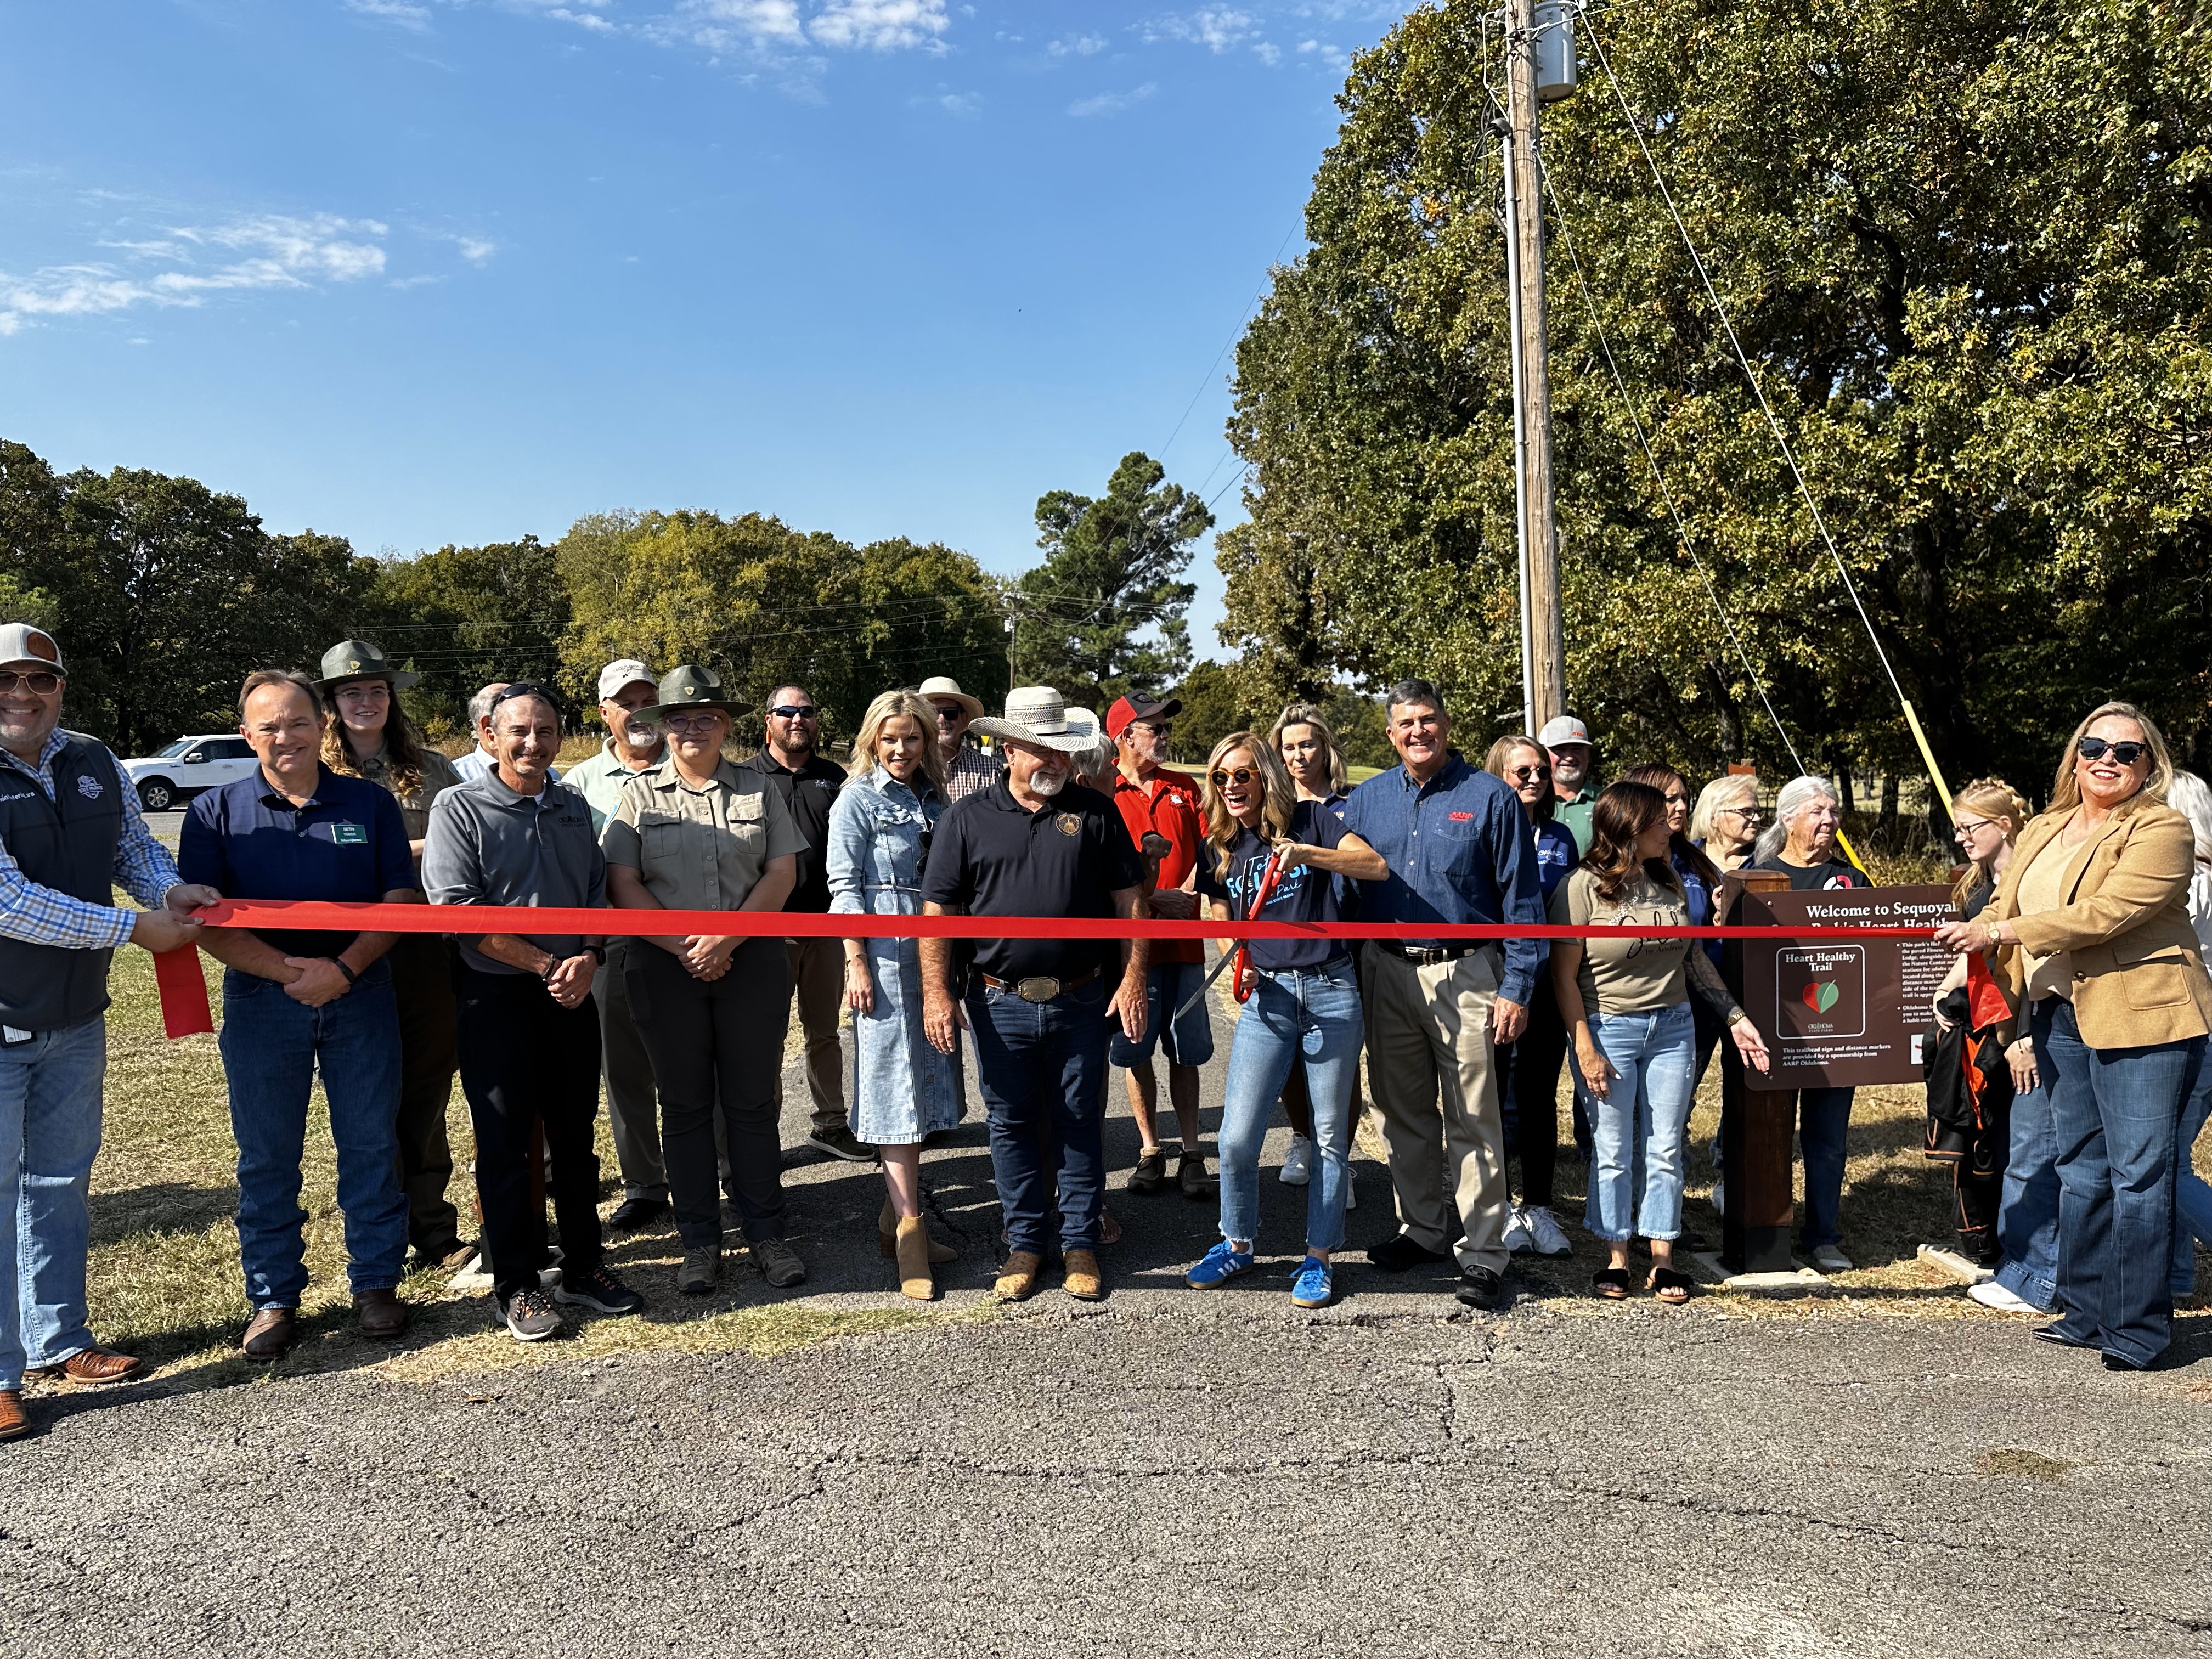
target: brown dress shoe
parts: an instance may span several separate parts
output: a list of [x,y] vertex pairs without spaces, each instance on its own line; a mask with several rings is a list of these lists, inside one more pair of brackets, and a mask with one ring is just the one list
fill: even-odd
[[296,1310],[289,1308],[269,1308],[258,1310],[247,1327],[240,1346],[249,1358],[273,1360],[281,1358],[300,1341],[301,1334]]
[[114,1352],[96,1345],[71,1355],[61,1364],[33,1369],[26,1375],[77,1386],[104,1386],[125,1381],[139,1375],[144,1370],[141,1359]]
[[409,1306],[390,1288],[359,1291],[352,1297],[357,1328],[362,1335],[375,1339],[394,1339],[404,1333],[409,1320]]
[[1072,1249],[1063,1252],[1064,1287],[1069,1295],[1078,1299],[1095,1302],[1104,1299],[1105,1291],[1096,1254],[1089,1249]]
[[1038,1254],[1026,1251],[1015,1251],[1010,1254],[994,1287],[994,1296],[1000,1301],[1012,1302],[1025,1299],[1035,1292],[1042,1262]]
[[21,1437],[28,1432],[30,1425],[25,1411],[20,1389],[0,1390],[0,1440],[6,1440]]

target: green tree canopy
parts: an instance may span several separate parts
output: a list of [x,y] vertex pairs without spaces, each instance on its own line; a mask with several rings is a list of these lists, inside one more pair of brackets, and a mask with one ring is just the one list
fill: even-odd
[[1049,492],[1036,503],[1036,518],[1046,557],[1014,584],[1017,672],[1024,682],[1054,685],[1076,702],[1103,709],[1134,686],[1150,689],[1172,684],[1190,663],[1186,615],[1195,586],[1178,580],[1192,557],[1190,544],[1212,526],[1212,515],[1197,495],[1164,481],[1164,467],[1141,452],[1132,452],[1116,466],[1103,496],[1096,500],[1064,490]]
[[527,535],[517,541],[466,547],[447,545],[430,553],[380,562],[374,599],[378,620],[374,639],[395,661],[422,674],[422,682],[407,694],[407,705],[416,719],[440,734],[465,732],[465,703],[483,685],[498,680],[555,680],[562,665],[562,644],[570,617],[569,598],[552,548]]
[[[1614,69],[1868,606],[1874,629],[1953,780],[1993,769],[2037,792],[2078,714],[2110,695],[2138,700],[2194,745],[2205,724],[2212,536],[2212,56],[2191,11],[2145,0],[1860,0],[1660,1],[1595,15]],[[1355,62],[1306,216],[1310,252],[1284,270],[1240,347],[1233,441],[1255,470],[1248,523],[1220,538],[1231,623],[1255,690],[1311,692],[1343,672],[1372,685],[1417,671],[1445,684],[1470,750],[1516,718],[1519,698],[1509,366],[1496,149],[1483,82],[1501,68],[1477,8],[1417,11]],[[1893,692],[1768,433],[1604,74],[1585,44],[1580,94],[1546,111],[1545,155],[1559,209],[1551,217],[1549,318],[1570,697],[1618,761],[1660,753],[1697,773],[1737,757],[1787,763],[1658,495],[1597,342],[1601,323],[1703,562],[1802,753],[1917,769]]]

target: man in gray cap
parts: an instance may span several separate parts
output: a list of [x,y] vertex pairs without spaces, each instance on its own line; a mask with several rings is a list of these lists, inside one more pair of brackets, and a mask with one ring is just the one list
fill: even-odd
[[[602,1062],[613,1143],[624,1188],[623,1199],[607,1222],[615,1232],[634,1231],[648,1225],[668,1209],[669,1189],[659,1127],[659,1105],[651,1060],[632,1016],[624,971],[633,939],[619,936],[608,939],[606,969],[596,980],[602,1042]],[[601,750],[572,769],[566,781],[586,799],[595,832],[604,831],[629,781],[659,765],[666,753],[665,738],[657,722],[635,719],[635,714],[657,702],[656,679],[645,662],[622,659],[605,665],[598,678],[599,714],[610,734]]]
[[[26,1371],[80,1386],[117,1382],[139,1371],[140,1361],[98,1346],[87,1324],[85,1277],[89,1231],[88,1176],[100,1139],[108,969],[113,948],[128,941],[157,952],[191,943],[201,927],[188,912],[220,896],[213,889],[182,884],[173,859],[147,830],[133,793],[108,749],[93,738],[58,728],[66,675],[57,642],[43,630],[14,623],[0,627],[0,1440],[27,1431],[21,1391]],[[112,904],[115,885],[150,908],[141,912]]]
[[1590,847],[1593,809],[1598,794],[1589,781],[1595,751],[1587,726],[1577,717],[1565,714],[1545,723],[1537,738],[1550,754],[1555,799],[1553,821],[1562,823],[1575,838],[1578,850],[1587,853]]

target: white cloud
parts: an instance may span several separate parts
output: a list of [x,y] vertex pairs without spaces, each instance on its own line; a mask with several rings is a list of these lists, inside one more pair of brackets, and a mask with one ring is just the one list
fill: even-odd
[[1095,54],[1105,49],[1109,42],[1102,36],[1093,35],[1079,35],[1050,41],[1046,47],[1047,54],[1053,57],[1087,56]]
[[682,0],[670,17],[646,27],[650,37],[660,40],[680,39],[715,52],[735,52],[769,46],[804,46],[805,37],[797,0]]
[[475,238],[463,237],[458,239],[458,248],[463,258],[473,264],[481,265],[488,260],[495,250],[495,245],[490,241]]
[[1103,93],[1069,105],[1066,112],[1072,117],[1083,118],[1116,114],[1155,95],[1158,89],[1156,82],[1147,82],[1126,93]]
[[935,46],[948,25],[942,0],[832,0],[810,21],[809,33],[813,40],[831,47],[880,51]]
[[1281,55],[1279,49],[1271,43],[1261,40],[1252,48],[1255,55],[1265,64],[1272,68],[1279,62]]
[[1205,7],[1187,15],[1167,15],[1144,24],[1144,38],[1149,43],[1167,40],[1202,45],[1218,54],[1259,36],[1261,20],[1254,14],[1231,7]]
[[430,13],[428,6],[406,0],[342,0],[346,10],[417,32],[428,32],[430,27]]

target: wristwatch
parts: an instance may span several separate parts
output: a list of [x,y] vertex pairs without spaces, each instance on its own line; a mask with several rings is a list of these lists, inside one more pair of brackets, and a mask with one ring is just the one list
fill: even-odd
[[354,971],[338,956],[333,956],[328,958],[338,969],[343,976],[350,988],[357,983],[357,977]]
[[585,948],[586,953],[592,956],[596,964],[601,966],[605,966],[607,957],[606,947],[603,945],[587,945]]

